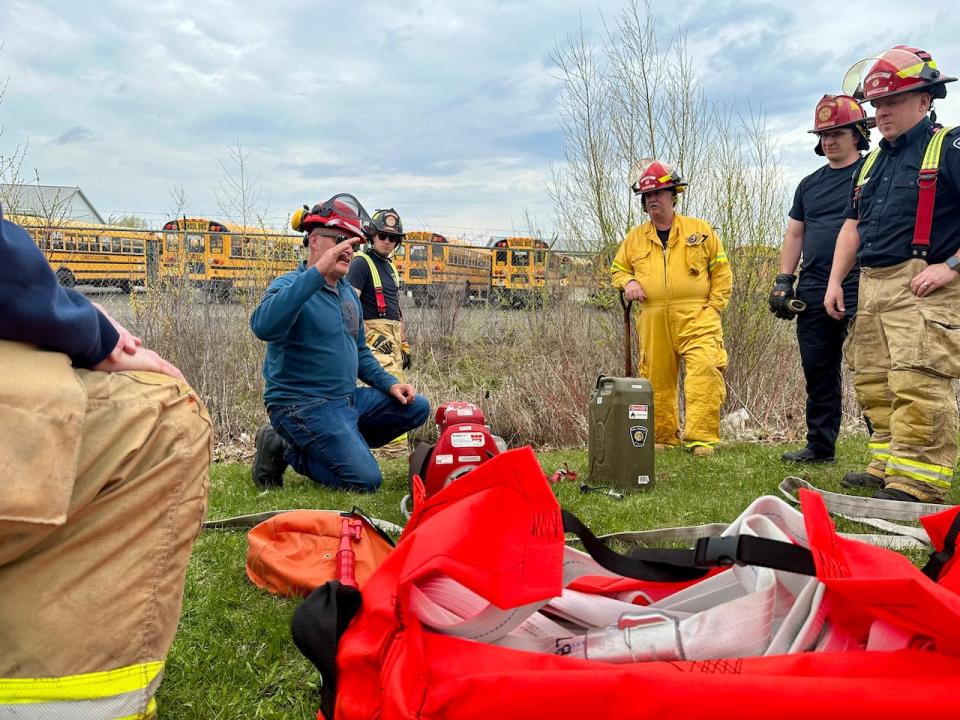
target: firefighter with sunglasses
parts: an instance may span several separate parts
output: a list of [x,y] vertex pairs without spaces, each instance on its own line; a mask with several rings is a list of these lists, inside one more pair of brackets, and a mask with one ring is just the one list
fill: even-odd
[[393,208],[376,211],[364,229],[368,248],[355,254],[346,279],[360,297],[368,347],[386,371],[401,379],[403,378],[402,370],[409,369],[411,365],[410,348],[405,339],[400,301],[400,282],[392,257],[405,237],[400,217]]
[[877,488],[873,497],[886,500],[943,503],[950,488],[957,456],[958,412],[954,385],[960,370],[960,132],[937,125],[932,102],[946,96],[946,84],[957,79],[943,75],[929,53],[916,48],[898,45],[880,56],[859,62],[846,74],[845,91],[871,103],[882,139],[854,177],[824,302],[828,314],[839,320],[846,312],[841,282],[858,259],[861,269],[856,316],[848,350],[855,372],[854,387],[874,429],[869,442],[873,460],[883,467],[883,478],[870,475],[840,481],[846,485]]

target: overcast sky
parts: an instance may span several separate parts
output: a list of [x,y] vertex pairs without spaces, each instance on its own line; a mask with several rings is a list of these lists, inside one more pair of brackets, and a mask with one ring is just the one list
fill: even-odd
[[[0,80],[9,80],[0,110],[0,155],[9,155],[17,144],[30,142],[24,168],[46,184],[80,186],[102,215],[136,214],[158,224],[172,212],[171,186],[185,188],[188,214],[222,217],[215,194],[237,140],[250,152],[249,167],[258,174],[269,221],[280,226],[293,208],[344,191],[355,193],[369,210],[394,205],[409,229],[428,228],[470,238],[525,229],[525,210],[548,232],[555,229],[547,190],[551,164],[561,161],[563,143],[555,107],[561,89],[549,52],[581,23],[594,36],[625,4],[612,0],[585,4],[565,0],[356,1],[352,2],[161,0],[139,4],[118,0],[0,0]],[[826,92],[838,92],[844,71],[854,62],[896,44],[912,44],[930,51],[945,74],[960,75],[960,22],[945,4],[808,0],[804,2],[708,1],[654,2],[661,35],[683,28],[708,97],[765,112],[790,185],[823,162],[812,153],[811,126],[815,102]],[[960,85],[956,83],[937,111],[945,124],[960,124]]]

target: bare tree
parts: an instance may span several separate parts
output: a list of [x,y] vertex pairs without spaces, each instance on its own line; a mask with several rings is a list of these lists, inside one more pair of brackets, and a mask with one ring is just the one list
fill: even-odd
[[251,168],[249,160],[252,151],[244,149],[238,137],[235,145],[228,148],[228,161],[220,160],[223,176],[216,194],[218,205],[227,220],[238,224],[245,228],[259,227],[266,230],[264,218],[267,216],[269,201],[261,205],[263,197],[263,189],[260,183],[260,173]]

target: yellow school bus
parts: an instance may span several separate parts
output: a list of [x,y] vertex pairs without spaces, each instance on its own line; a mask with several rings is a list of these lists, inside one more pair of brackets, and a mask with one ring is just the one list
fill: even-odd
[[277,276],[294,269],[304,256],[302,237],[259,229],[251,229],[204,218],[185,218],[165,223],[160,236],[160,244],[154,257],[149,258],[148,276],[162,279],[175,277],[184,279],[208,290],[215,295],[225,297],[237,291],[249,291],[261,289]]
[[65,220],[52,221],[32,216],[10,215],[7,219],[25,228],[48,260],[61,285],[68,287],[80,285],[113,286],[128,294],[132,287],[143,283],[146,266],[146,245],[157,236],[154,232],[118,226],[94,224]]
[[412,296],[416,305],[429,304],[450,300],[466,303],[487,301],[490,288],[490,250],[469,245],[460,240],[433,233],[416,231],[407,234],[406,255],[404,259],[405,279],[405,288]]
[[548,286],[548,274],[552,286],[558,285],[561,276],[559,262],[548,268],[549,246],[542,240],[526,237],[508,237],[504,238],[493,238],[490,242],[492,253],[491,290],[492,298],[502,305],[513,307],[538,306],[543,305]]

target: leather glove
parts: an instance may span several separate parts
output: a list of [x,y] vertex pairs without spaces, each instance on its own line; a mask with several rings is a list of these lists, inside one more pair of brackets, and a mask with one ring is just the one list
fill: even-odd
[[401,342],[402,369],[405,370],[410,369],[412,365],[412,356],[410,350],[410,345],[406,342]]
[[787,301],[794,297],[794,283],[797,279],[795,275],[791,274],[778,274],[774,285],[769,296],[768,305],[770,310],[776,317],[786,320],[792,320],[796,316],[786,306]]

